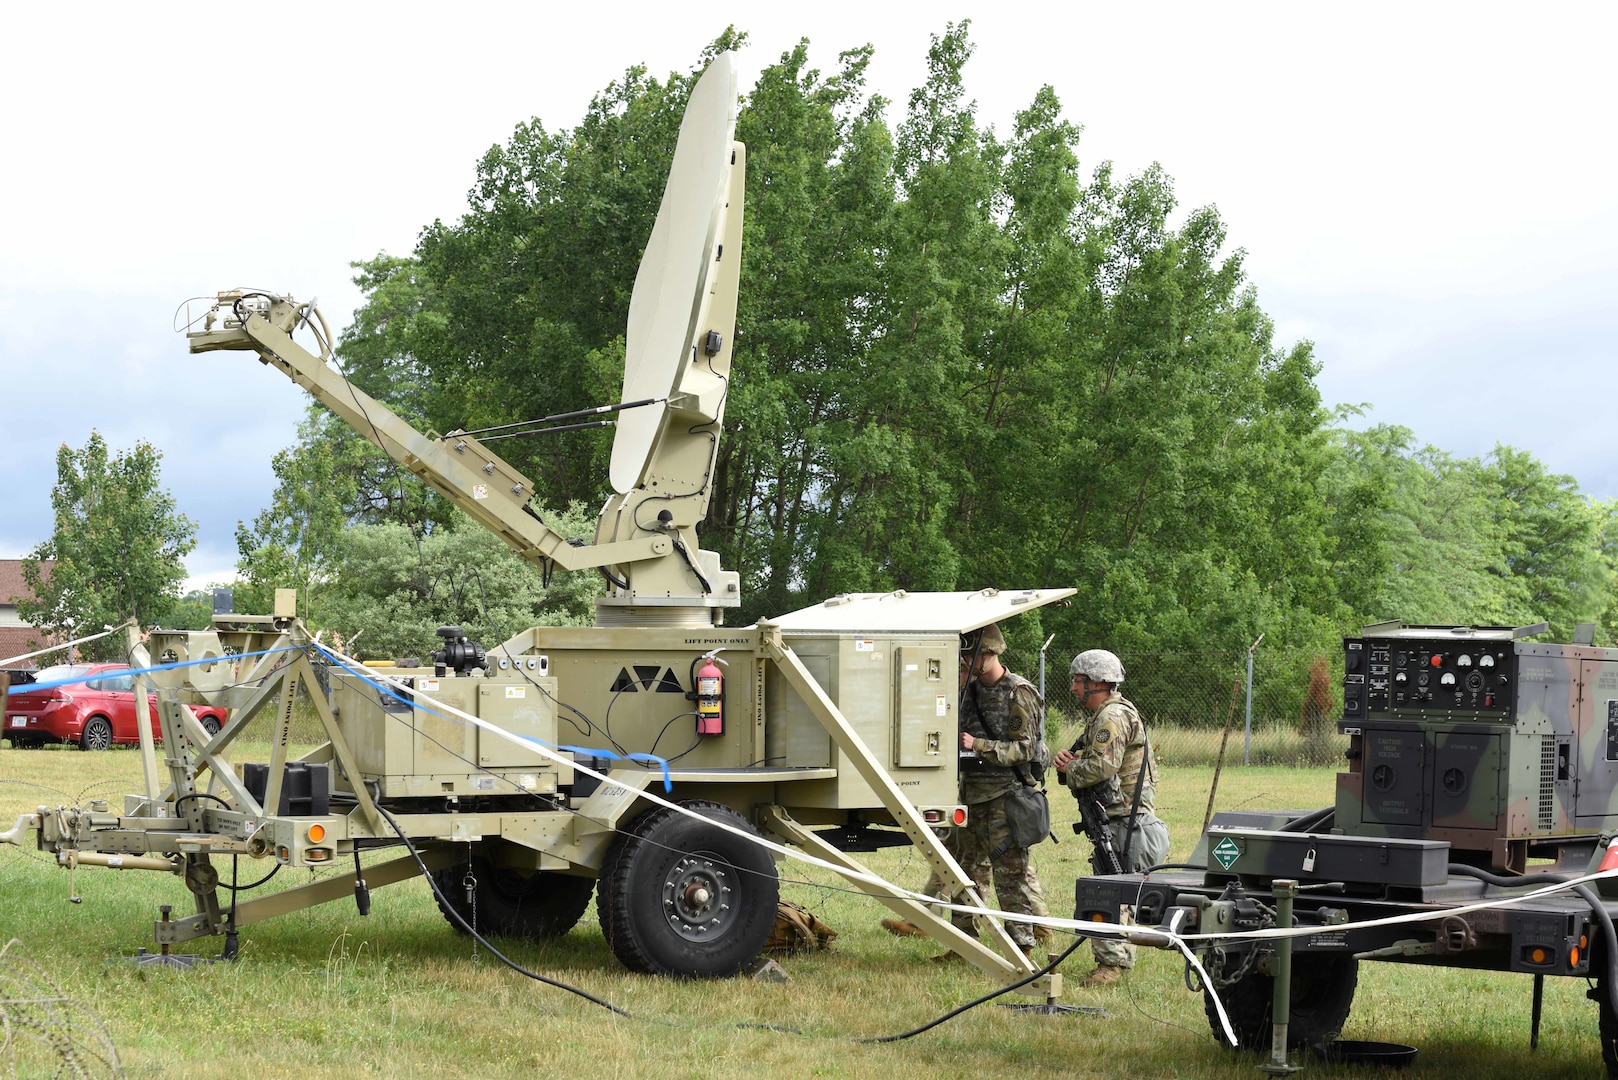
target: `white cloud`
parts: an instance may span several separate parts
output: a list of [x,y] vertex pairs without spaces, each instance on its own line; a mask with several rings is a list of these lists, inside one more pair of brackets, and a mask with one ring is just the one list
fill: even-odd
[[[165,453],[164,479],[202,529],[193,571],[232,565],[234,525],[269,502],[271,455],[292,441],[304,398],[292,385],[240,354],[188,355],[170,320],[181,299],[247,283],[319,298],[334,326],[344,326],[358,301],[349,261],[410,249],[423,224],[459,215],[480,154],[533,115],[552,129],[576,124],[591,96],[636,62],[659,74],[689,67],[728,17],[693,17],[689,6],[629,3],[612,9],[470,2],[446,7],[292,2],[276,7],[275,25],[310,28],[290,37],[203,3],[170,5],[160,20],[141,8],[11,4],[0,13],[0,92],[9,162],[0,179],[0,363],[11,417],[10,451],[0,463],[0,555],[20,555],[45,535],[56,445],[81,445],[95,426],[117,447],[147,437]],[[1048,81],[1086,132],[1080,150],[1087,167],[1109,158],[1126,174],[1159,160],[1175,179],[1183,207],[1217,203],[1283,338],[1316,341],[1327,401],[1373,401],[1373,418],[1409,424],[1423,438],[1464,454],[1507,441],[1532,451],[1597,494],[1618,495],[1618,475],[1602,442],[1602,403],[1618,395],[1611,300],[1618,277],[1618,153],[1611,139],[1609,49],[1618,20],[1611,5],[1112,6],[1000,3],[974,14],[968,90],[1000,133]],[[830,72],[840,49],[875,42],[869,86],[893,100],[892,120],[924,76],[928,32],[941,31],[947,15],[837,0],[805,8],[777,5],[734,16],[753,41],[742,55],[743,83],[806,35],[815,65]]]

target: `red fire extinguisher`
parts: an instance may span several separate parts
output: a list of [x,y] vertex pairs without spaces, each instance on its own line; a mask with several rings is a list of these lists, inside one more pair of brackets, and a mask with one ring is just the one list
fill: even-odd
[[714,653],[709,653],[702,656],[703,666],[695,673],[696,721],[697,734],[703,736],[718,736],[724,734],[723,705],[723,675],[719,666],[726,663]]

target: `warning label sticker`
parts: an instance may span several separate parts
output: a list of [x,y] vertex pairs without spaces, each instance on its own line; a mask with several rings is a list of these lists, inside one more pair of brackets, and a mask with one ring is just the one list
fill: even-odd
[[1241,855],[1239,847],[1231,838],[1225,837],[1213,849],[1212,854],[1222,867],[1228,871]]

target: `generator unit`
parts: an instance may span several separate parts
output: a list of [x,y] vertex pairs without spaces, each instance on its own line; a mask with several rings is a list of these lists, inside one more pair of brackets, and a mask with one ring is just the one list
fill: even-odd
[[1441,627],[1382,624],[1344,642],[1343,710],[1339,729],[1350,737],[1347,771],[1338,774],[1335,827],[1347,834],[1447,841],[1454,859],[1521,873],[1531,857],[1560,858],[1561,848],[1571,844],[1587,849],[1610,825],[1618,790],[1618,651],[1588,645],[1542,644],[1518,640],[1547,627]]
[[[1136,874],[1083,877],[1075,883],[1075,919],[1118,923],[1129,907],[1141,924],[1185,934],[1232,935],[1200,939],[1194,946],[1208,977],[1201,984],[1210,1025],[1222,1039],[1221,1005],[1241,1047],[1272,1050],[1271,1070],[1284,1071],[1284,1050],[1335,1041],[1351,1010],[1361,960],[1518,972],[1533,976],[1530,1039],[1537,1042],[1545,977],[1592,978],[1608,1075],[1618,1077],[1618,886],[1612,878],[1583,879],[1618,865],[1618,650],[1593,646],[1593,628],[1582,627],[1571,645],[1528,641],[1549,630],[1545,624],[1521,627],[1407,626],[1397,622],[1372,625],[1344,642],[1343,704],[1338,730],[1348,736],[1347,768],[1337,774],[1335,804],[1318,810],[1217,812],[1187,861]],[[1280,928],[1299,932],[1288,938],[1243,936]],[[1281,986],[1286,986],[1286,1010],[1276,1008]]]

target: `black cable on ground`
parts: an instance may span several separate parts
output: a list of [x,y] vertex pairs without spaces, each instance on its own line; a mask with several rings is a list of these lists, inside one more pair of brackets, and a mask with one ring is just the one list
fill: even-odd
[[923,1033],[950,1020],[959,1015],[1048,975],[1089,939],[1080,937],[1060,955],[1044,967],[1025,977],[964,1004],[918,1027],[905,1032],[886,1036],[858,1038],[852,1041],[860,1043],[885,1043],[905,1040]]
[[417,863],[423,877],[428,883],[445,914],[506,966],[524,976],[546,985],[572,993],[594,1004],[626,1018],[647,1020],[571,984],[545,976],[520,965],[496,948],[465,920],[454,907],[446,901],[417,849],[392,814],[377,803],[377,810],[388,822]]

